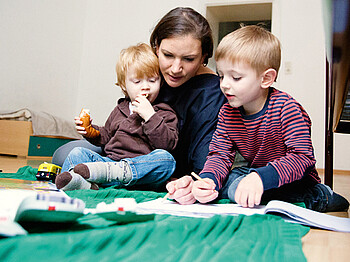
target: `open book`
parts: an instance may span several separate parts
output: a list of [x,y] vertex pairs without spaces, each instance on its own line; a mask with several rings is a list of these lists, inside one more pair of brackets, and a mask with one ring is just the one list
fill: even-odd
[[54,183],[43,181],[35,181],[16,179],[4,178],[0,178],[0,213],[2,216],[2,222],[5,218],[3,217],[7,215],[7,219],[13,221],[15,217],[18,208],[21,203],[24,199],[28,197],[35,196],[39,193],[48,194],[54,194],[63,197],[70,198],[62,191],[57,189]]
[[169,214],[178,216],[201,217],[210,217],[216,215],[235,215],[242,214],[246,215],[261,214],[272,214],[280,216],[287,221],[313,227],[330,230],[344,232],[350,232],[350,218],[337,217],[318,212],[294,205],[286,202],[275,200],[271,201],[265,206],[261,205],[253,208],[244,208],[237,204],[200,204],[198,203],[190,205],[181,205],[173,201],[159,199],[151,201],[144,202],[137,205],[137,212],[144,213]]

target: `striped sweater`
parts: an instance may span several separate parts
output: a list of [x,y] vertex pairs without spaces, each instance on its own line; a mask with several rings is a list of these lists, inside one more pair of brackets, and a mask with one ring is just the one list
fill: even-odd
[[216,184],[216,189],[220,190],[233,165],[235,154],[238,151],[249,164],[253,171],[257,172],[262,179],[264,190],[279,187],[283,185],[300,179],[305,175],[310,176],[320,183],[320,179],[315,168],[316,161],[314,157],[313,148],[311,140],[311,121],[308,115],[301,105],[287,93],[278,90],[271,87],[269,96],[262,110],[254,115],[244,115],[243,108],[233,108],[228,103],[224,104],[220,110],[218,124],[209,147],[209,153],[204,168],[200,174],[202,178],[207,177],[213,179]]

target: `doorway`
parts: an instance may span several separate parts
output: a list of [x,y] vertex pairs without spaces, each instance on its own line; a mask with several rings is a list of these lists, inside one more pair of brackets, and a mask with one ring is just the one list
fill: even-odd
[[[270,31],[271,31],[272,15],[272,1],[267,3],[257,3],[241,4],[219,5],[207,5],[206,10],[206,17],[209,22],[213,32],[214,48],[214,53],[217,46],[221,39],[227,34],[239,28],[243,24],[245,25],[260,24]],[[214,59],[210,59],[208,66],[215,71],[215,63]]]

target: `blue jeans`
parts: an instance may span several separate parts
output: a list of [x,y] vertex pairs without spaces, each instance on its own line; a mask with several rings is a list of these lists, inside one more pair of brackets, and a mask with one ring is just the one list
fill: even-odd
[[[300,202],[306,202],[310,199],[315,202],[317,202],[319,198],[324,196],[320,196],[316,193],[312,193],[315,187],[318,183],[306,175],[301,179],[288,184],[286,184],[278,188],[268,189],[270,190],[265,190],[262,196],[262,201],[267,202],[273,200],[279,200],[287,202],[295,203]],[[230,173],[224,185],[220,191],[220,197],[223,198],[229,199],[235,203],[234,195],[238,185],[242,179],[250,173],[251,168],[247,167],[235,167]],[[315,209],[310,207],[309,207],[306,208]]]
[[220,192],[221,196],[221,198],[229,199],[234,202],[235,202],[234,196],[238,185],[242,179],[250,173],[250,168],[246,167],[235,167],[230,173],[223,187]]
[[[118,181],[111,183],[101,185],[103,186],[122,186],[143,185],[147,185],[149,189],[157,189],[168,180],[175,170],[176,163],[172,155],[164,149],[157,149],[148,154],[132,158],[127,158],[120,160],[127,162],[131,168],[132,178],[130,182],[126,185],[120,184],[122,183]],[[62,172],[69,171],[74,168],[77,164],[92,162],[117,162],[107,157],[105,157],[89,149],[82,147],[75,147],[68,155],[62,166]]]
[[104,152],[102,148],[94,145],[84,139],[80,139],[82,140],[74,140],[67,143],[59,147],[54,153],[52,157],[52,163],[62,167],[65,160],[70,152],[76,147],[83,147],[91,150],[101,155],[104,155]]

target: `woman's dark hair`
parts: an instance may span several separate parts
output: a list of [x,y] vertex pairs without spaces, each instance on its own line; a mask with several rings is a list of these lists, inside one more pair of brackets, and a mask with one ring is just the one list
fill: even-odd
[[160,46],[162,40],[165,39],[178,36],[182,36],[190,34],[195,38],[201,41],[202,53],[205,57],[204,62],[205,66],[208,62],[208,58],[212,57],[213,51],[213,43],[212,32],[209,24],[207,20],[200,14],[191,8],[183,7],[177,7],[166,14],[158,23],[155,27],[151,35],[150,40],[150,44],[154,51]]

